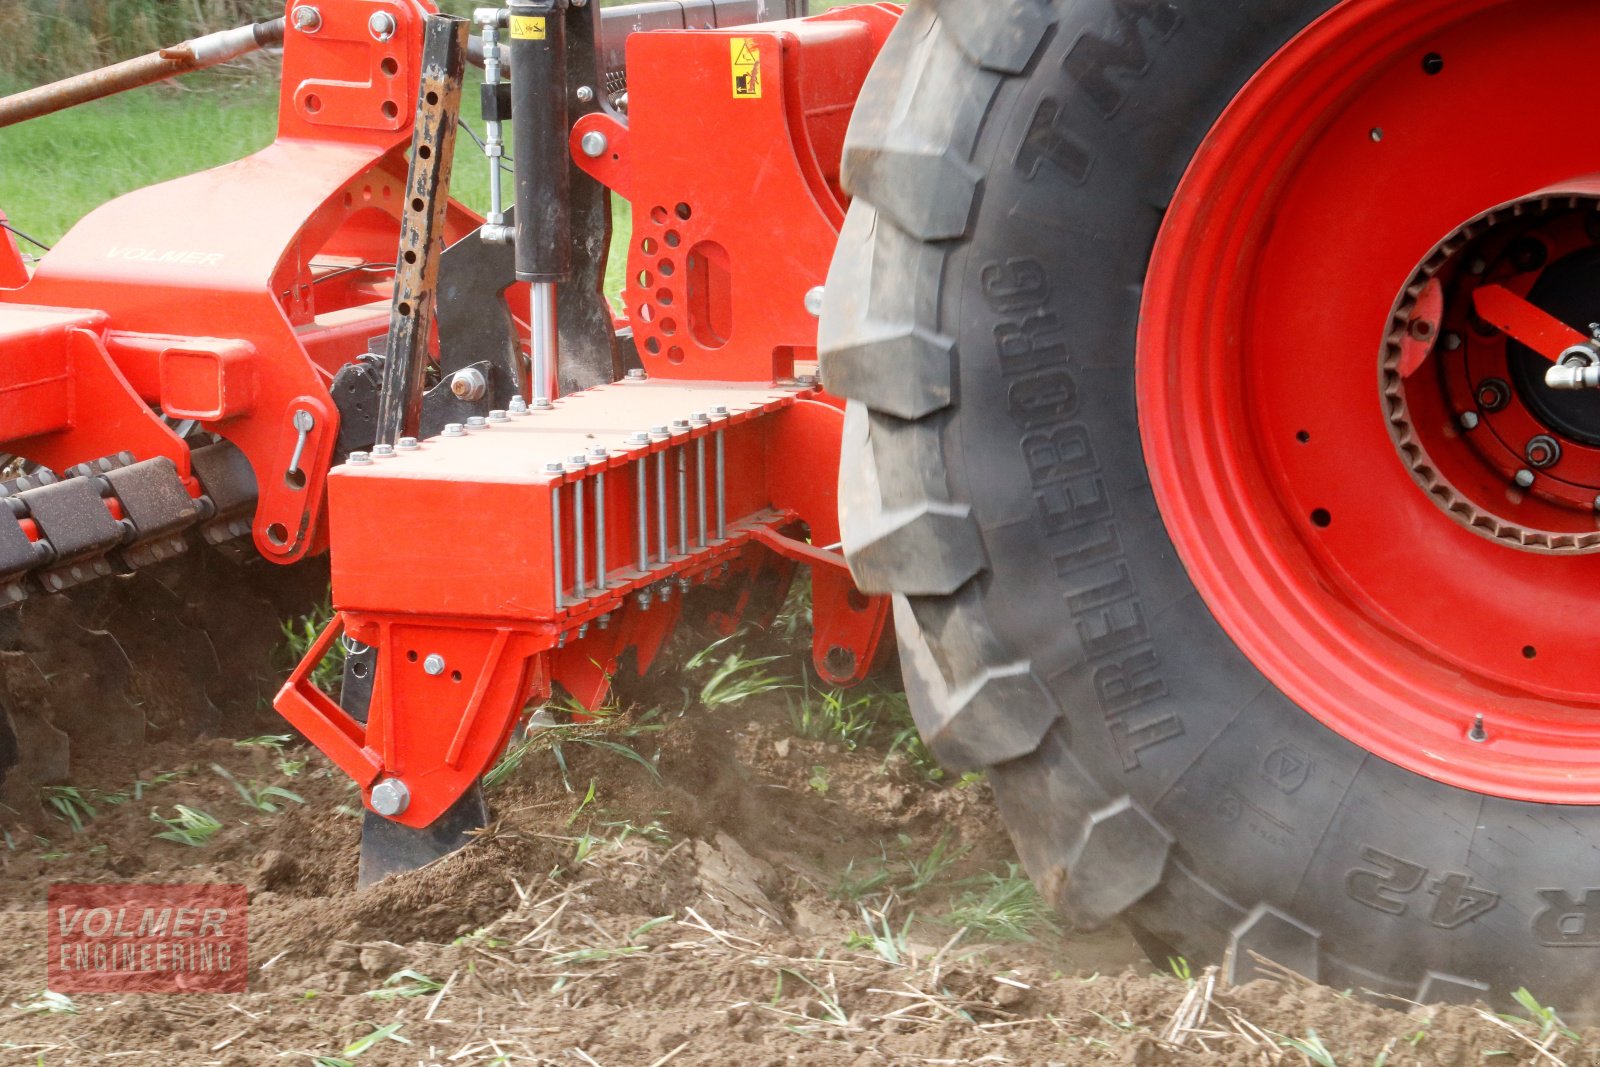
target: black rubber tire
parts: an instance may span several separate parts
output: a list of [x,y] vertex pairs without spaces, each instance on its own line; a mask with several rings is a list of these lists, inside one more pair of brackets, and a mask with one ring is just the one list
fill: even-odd
[[1447,787],[1367,755],[1290,702],[1250,664],[1217,625],[1174,552],[1150,491],[1138,434],[1133,371],[1141,290],[1164,209],[1197,146],[1244,82],[1333,0],[930,0],[910,7],[868,81],[846,145],[845,184],[855,197],[828,285],[822,331],[824,383],[850,400],[841,490],[846,550],[863,589],[894,594],[902,664],[916,719],[934,751],[955,768],[986,768],[1024,864],[1050,900],[1080,928],[1125,918],[1144,944],[1249,977],[1254,952],[1331,985],[1424,1000],[1507,1000],[1520,985],[1578,1017],[1591,1009],[1594,949],[1600,946],[1600,809],[1518,803]]

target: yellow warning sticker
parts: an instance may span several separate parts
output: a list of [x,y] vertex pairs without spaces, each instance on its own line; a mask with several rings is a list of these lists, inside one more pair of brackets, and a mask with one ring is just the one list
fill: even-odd
[[730,40],[732,61],[732,94],[735,99],[759,99],[763,96],[762,83],[761,52],[757,39],[736,37]]
[[520,40],[547,40],[547,35],[546,17],[542,16],[520,16],[512,15],[510,21],[510,34],[513,39]]

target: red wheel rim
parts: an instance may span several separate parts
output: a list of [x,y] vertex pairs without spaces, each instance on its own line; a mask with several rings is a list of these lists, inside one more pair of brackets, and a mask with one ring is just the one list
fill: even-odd
[[[1594,514],[1542,506],[1532,493],[1498,484],[1491,457],[1467,474],[1488,507],[1534,525],[1552,515],[1577,550],[1532,551],[1467,527],[1419,483],[1415,461],[1402,458],[1385,404],[1382,369],[1398,300],[1443,242],[1474,218],[1550,189],[1600,189],[1600,144],[1588,128],[1589,45],[1600,38],[1600,5],[1579,0],[1350,0],[1321,18],[1272,59],[1229,107],[1192,162],[1164,222],[1149,273],[1139,336],[1138,387],[1141,431],[1156,497],[1180,556],[1219,623],[1262,672],[1310,714],[1371,753],[1437,780],[1488,794],[1544,802],[1600,804],[1600,679],[1591,648],[1600,627],[1600,566]],[[1461,401],[1447,383],[1408,413],[1440,453],[1459,448]],[[1576,445],[1570,469],[1578,470],[1589,446]],[[1447,354],[1433,350],[1444,383]],[[1442,468],[1473,466],[1445,455]]]

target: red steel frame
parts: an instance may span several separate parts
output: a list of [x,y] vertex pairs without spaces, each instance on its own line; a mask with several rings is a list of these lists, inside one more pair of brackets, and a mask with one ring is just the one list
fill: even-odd
[[[814,385],[792,380],[796,367],[815,361],[816,325],[805,296],[824,281],[845,209],[836,171],[849,109],[898,11],[882,5],[752,29],[637,34],[629,40],[630,118],[588,117],[573,132],[574,159],[633,203],[635,224],[627,307],[649,376],[558,399],[551,409],[504,415],[465,434],[335,470],[329,480],[335,620],[281,692],[276,707],[364,788],[392,778],[404,782],[410,802],[394,821],[418,828],[432,824],[492,764],[527,706],[560,686],[589,708],[604,700],[623,653],[632,648],[638,670],[648,667],[696,586],[723,595],[712,621],[729,631],[753,608],[752,587],[765,580],[784,586],[796,562],[813,568],[814,668],[828,685],[857,683],[871,668],[888,623],[888,601],[858,594],[839,554],[836,481],[843,408]],[[365,723],[356,720],[310,682],[314,668],[339,633],[378,650],[375,683]],[[761,145],[760,159],[706,167],[703,150],[713,130],[727,144]],[[583,133],[604,131],[610,149],[597,160],[581,152]]]
[[[189,449],[153,412],[190,420],[238,445],[250,462],[260,494],[252,532],[259,552],[275,562],[291,563],[326,548],[324,479],[333,453],[340,417],[327,392],[333,373],[387,327],[386,291],[351,273],[319,284],[319,278],[351,263],[394,261],[421,49],[421,20],[433,6],[416,0],[338,0],[319,5],[323,20],[313,33],[291,30],[285,42],[278,136],[272,145],[238,162],[127,194],[91,212],[42,259],[30,280],[0,294],[0,449],[59,470],[127,450],[140,460],[166,456],[190,479]],[[313,414],[298,478],[287,473],[299,436],[292,420],[297,410]],[[455,204],[447,226],[452,240],[471,232],[480,220]],[[381,43],[368,31],[368,18],[381,10],[396,19],[395,35]],[[15,265],[0,269],[0,286],[20,281]]]

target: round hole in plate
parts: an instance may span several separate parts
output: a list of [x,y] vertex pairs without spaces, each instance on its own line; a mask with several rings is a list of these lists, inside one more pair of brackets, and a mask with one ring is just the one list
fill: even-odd
[[452,682],[459,683],[463,680],[463,676],[462,672],[458,670],[451,671],[451,678]]
[[1531,660],[1537,658],[1538,652],[1535,646],[1530,645],[1524,647],[1522,650],[1522,655],[1527,659]]
[[659,246],[655,239],[650,237],[645,237],[641,242],[641,248],[644,253],[648,255],[654,255],[657,251]]
[[393,120],[397,118],[399,113],[398,105],[393,101],[385,101],[381,106],[381,112],[386,119]]
[[319,95],[312,93],[305,97],[303,102],[305,110],[310,114],[318,114],[322,108],[322,102]]
[[417,152],[419,157],[424,160],[431,158],[432,150],[430,146],[426,144],[419,146]]
[[656,302],[664,306],[671,306],[674,299],[671,289],[661,288],[656,291],[655,296]]
[[426,207],[425,201],[421,198],[413,198],[411,204],[412,210],[420,212]]
[[664,240],[667,246],[671,248],[676,248],[680,246],[681,242],[681,236],[675,231],[668,231],[664,236]]
[[355,677],[363,679],[367,677],[370,671],[368,665],[363,662],[354,662],[351,668]]
[[1306,444],[1310,442],[1311,436],[1309,432],[1305,430],[1299,430],[1296,435],[1296,440],[1302,444]]
[[437,105],[439,101],[439,97],[436,91],[429,91],[425,97],[427,105],[432,106]]
[[1311,512],[1310,518],[1313,524],[1319,528],[1325,529],[1331,526],[1332,520],[1331,514],[1327,509],[1321,508],[1317,508]]
[[687,221],[691,218],[693,213],[689,204],[680,202],[676,207],[675,211],[679,219]]
[[685,354],[684,349],[678,346],[672,346],[667,353],[667,357],[670,362],[674,364],[681,364],[685,358]]
[[297,469],[285,472],[285,484],[291,489],[297,491],[303,490],[307,481],[306,473],[302,470]]
[[396,76],[399,71],[399,65],[396,59],[392,57],[385,57],[380,64],[380,68],[383,74],[390,77]]
[[671,318],[664,318],[659,322],[659,327],[662,333],[667,336],[673,336],[677,331],[677,324],[675,320]]
[[648,289],[653,285],[654,279],[650,271],[646,270],[641,270],[637,276],[636,280],[640,288]]
[[343,199],[344,205],[347,208],[351,207],[354,201],[354,197],[352,193],[347,191],[344,195]]
[[418,653],[414,650],[407,651],[406,657],[408,662],[416,662],[418,659]]
[[669,220],[669,214],[666,208],[659,206],[652,208],[651,215],[652,221],[659,225],[665,225]]
[[417,260],[417,252],[409,250],[403,254],[404,261],[408,264],[415,264]]
[[282,523],[273,523],[266,528],[266,538],[270,544],[281,547],[288,543],[288,530]]
[[657,268],[660,274],[664,277],[672,277],[675,272],[675,265],[672,260],[664,259],[658,262]]
[[647,303],[641,305],[638,310],[638,318],[642,321],[648,323],[653,321],[655,317],[654,307]]
[[660,342],[656,337],[651,337],[646,340],[645,345],[646,351],[653,355],[659,354],[661,349]]
[[401,302],[396,309],[401,316],[405,317],[409,317],[411,313],[411,305],[407,302]]

